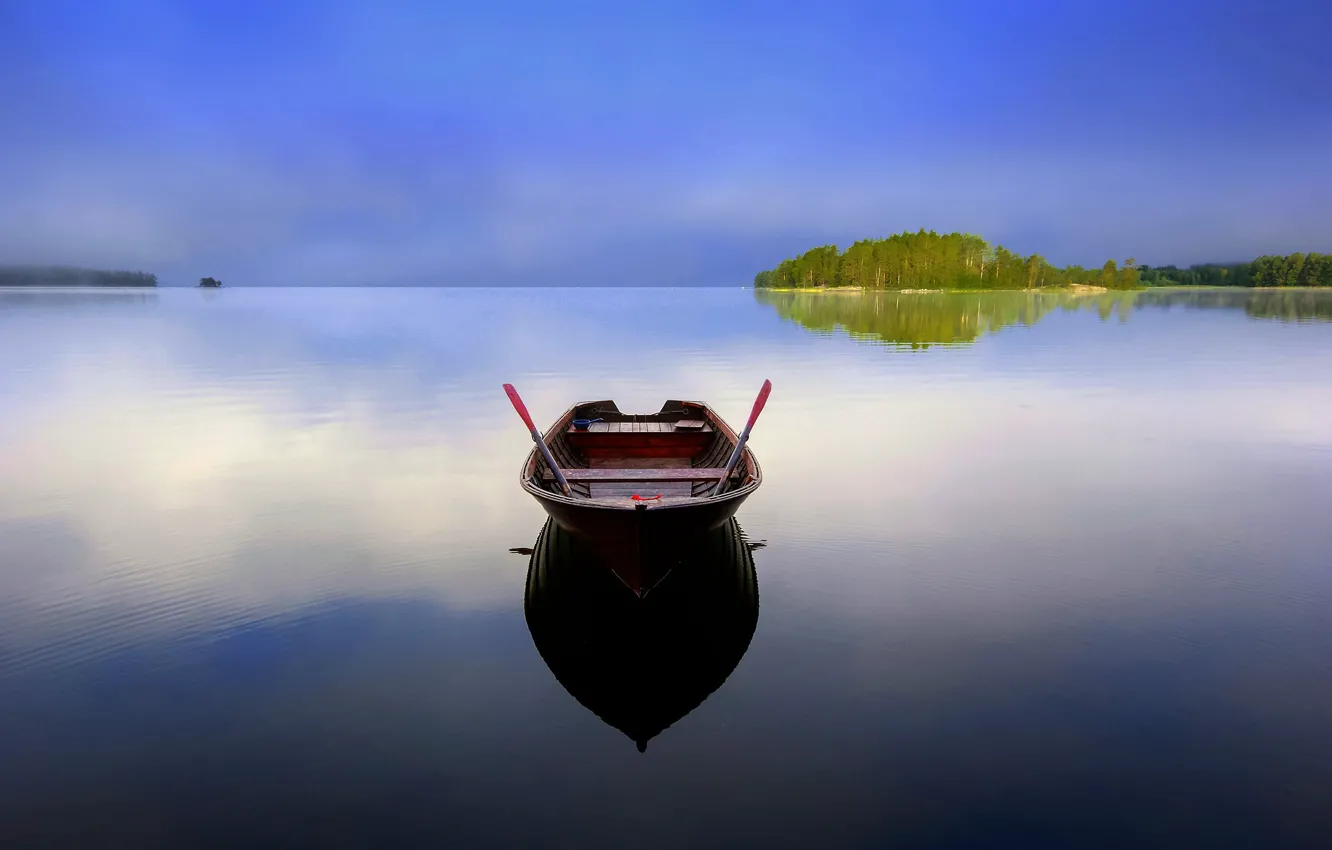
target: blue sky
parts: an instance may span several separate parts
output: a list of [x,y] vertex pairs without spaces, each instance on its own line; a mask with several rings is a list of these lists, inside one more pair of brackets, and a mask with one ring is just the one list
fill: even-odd
[[1332,10],[1320,2],[1181,2],[657,3],[225,2],[10,0],[0,10],[0,262],[56,262],[156,270],[166,283],[186,283],[204,274],[254,284],[735,284],[809,246],[919,228],[975,231],[1016,251],[1087,265],[1130,256],[1155,264],[1250,258],[1261,253],[1332,249]]

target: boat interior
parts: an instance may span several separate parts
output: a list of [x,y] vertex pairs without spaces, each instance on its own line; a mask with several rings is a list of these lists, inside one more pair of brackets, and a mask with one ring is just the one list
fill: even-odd
[[[546,442],[576,498],[607,499],[638,497],[647,500],[673,501],[711,496],[739,437],[704,404],[671,400],[656,414],[624,414],[612,400],[576,404],[545,435]],[[526,473],[532,484],[553,494],[561,491],[540,455],[534,451]],[[748,451],[744,453],[732,474],[729,490],[733,491],[752,479],[755,474]],[[589,420],[583,429],[575,426],[575,420]]]

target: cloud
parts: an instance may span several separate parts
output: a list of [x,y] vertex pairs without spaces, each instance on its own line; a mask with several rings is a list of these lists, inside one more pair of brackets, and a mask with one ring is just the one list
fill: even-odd
[[[408,284],[746,283],[753,272],[823,240],[846,245],[857,238],[919,228],[977,231],[1022,252],[1041,252],[1060,262],[1096,263],[1108,256],[1166,263],[1182,252],[1219,259],[1253,256],[1271,245],[1292,250],[1319,243],[1315,197],[1331,177],[1273,199],[1293,179],[1267,168],[1247,177],[1191,175],[1189,192],[1159,193],[1167,164],[1140,160],[1010,157],[1006,164],[941,157],[806,166],[802,172],[746,165],[739,153],[721,152],[710,162],[664,161],[654,169],[624,156],[591,163],[550,158],[534,151],[495,157],[427,157],[380,168],[352,145],[314,141],[304,156],[290,162],[254,149],[60,151],[40,159],[0,207],[0,256],[17,261],[152,267],[188,280],[206,273],[245,283]],[[1278,212],[1267,223],[1254,225],[1254,203]]]
[[[148,3],[73,18],[34,4],[21,7],[1,104],[19,127],[0,141],[0,261],[143,266],[176,283],[208,274],[245,283],[744,283],[759,269],[821,241],[842,243],[904,229],[968,230],[1060,262],[1098,263],[1108,256],[1160,263],[1245,257],[1270,250],[1326,250],[1332,177],[1320,163],[1332,126],[1314,107],[1324,99],[1305,67],[1266,45],[1250,69],[1218,64],[1189,34],[1183,18],[1130,7],[1113,20],[1115,35],[1142,32],[1119,47],[1129,70],[1081,56],[1062,35],[1078,15],[1025,12],[1012,22],[975,11],[946,26],[931,14],[855,9],[852,29],[804,18],[689,7],[667,16],[650,9],[511,16],[494,12],[339,3],[252,12],[244,27],[210,9]],[[1013,27],[1030,26],[1022,35],[1050,46],[1044,62],[1009,55]],[[916,34],[886,48],[874,28],[890,24]],[[1242,119],[1208,124],[1231,97]]]

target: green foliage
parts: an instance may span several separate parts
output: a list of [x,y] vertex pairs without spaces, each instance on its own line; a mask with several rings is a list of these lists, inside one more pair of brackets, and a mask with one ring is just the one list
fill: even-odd
[[200,287],[214,288],[221,287],[222,283],[218,280],[211,277],[205,277],[200,279],[199,284]]
[[1115,287],[1118,279],[1118,273],[1117,266],[1114,260],[1107,260],[1101,271],[1098,284],[1108,289]]
[[1297,253],[1286,256],[1262,256],[1249,263],[1195,265],[1185,269],[1168,266],[1154,268],[1145,266],[1140,268],[1143,284],[1150,286],[1244,286],[1249,287],[1332,286],[1332,256],[1318,253]]
[[1074,265],[1064,270],[1053,266],[1037,253],[1025,257],[1002,246],[991,247],[983,238],[972,234],[952,233],[942,234],[921,230],[915,233],[899,233],[883,239],[860,240],[839,254],[837,246],[824,245],[782,262],[774,269],[757,273],[754,280],[755,288],[817,288],[858,287],[866,289],[1036,289],[1073,283],[1104,285],[1118,290],[1138,286],[1136,270],[1113,275],[1105,283],[1098,274]]
[[0,268],[0,286],[79,286],[102,287],[156,287],[158,278],[153,274],[136,271],[120,271],[94,270],[71,267],[9,266]]
[[1138,270],[1143,284],[1147,286],[1251,286],[1251,263],[1240,264],[1197,264],[1183,270],[1172,265],[1158,267],[1140,266]]
[[1316,253],[1303,254],[1297,253],[1285,257],[1277,256],[1262,256],[1252,263],[1252,285],[1265,287],[1288,286],[1332,286],[1332,256]]
[[1140,272],[1137,266],[1135,259],[1129,258],[1124,261],[1124,265],[1119,271],[1116,280],[1116,286],[1111,288],[1122,290],[1131,290],[1139,288],[1140,284]]
[[1332,286],[1332,255],[1318,253],[1264,256],[1248,263],[1194,265],[1184,270],[1174,266],[1149,267],[1127,258],[1121,266],[1111,259],[1100,269],[1086,269],[1081,266],[1054,267],[1038,254],[1023,257],[1001,246],[991,247],[979,236],[957,233],[940,234],[921,230],[915,233],[900,233],[884,239],[860,240],[839,254],[836,246],[825,245],[781,262],[775,269],[759,272],[754,279],[755,288],[813,288],[858,287],[866,289],[1037,289],[1077,284],[1101,286],[1112,290],[1132,290],[1144,286]]

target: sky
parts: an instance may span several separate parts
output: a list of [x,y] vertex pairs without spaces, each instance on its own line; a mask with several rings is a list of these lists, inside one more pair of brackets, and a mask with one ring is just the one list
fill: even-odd
[[1131,257],[1152,264],[1245,260],[1264,253],[1332,250],[1332,4],[1300,0],[931,2],[445,2],[82,0],[5,0],[0,9],[0,263],[53,263],[153,271],[164,284],[187,284],[207,274],[234,285],[746,285],[756,272],[810,247],[919,229],[976,232],[1015,251],[1088,266]]

